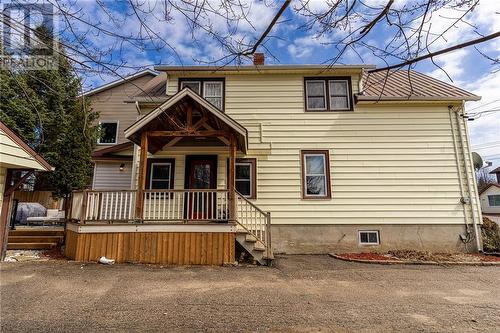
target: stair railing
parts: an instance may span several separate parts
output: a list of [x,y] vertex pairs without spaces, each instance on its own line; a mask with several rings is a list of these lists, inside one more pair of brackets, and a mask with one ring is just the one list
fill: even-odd
[[266,254],[269,259],[272,255],[271,238],[271,216],[270,212],[265,212],[258,207],[238,192],[236,190],[236,219],[238,224],[265,246],[266,250]]

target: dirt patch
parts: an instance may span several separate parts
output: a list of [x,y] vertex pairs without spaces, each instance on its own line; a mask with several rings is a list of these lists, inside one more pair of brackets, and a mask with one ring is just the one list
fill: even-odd
[[56,247],[49,250],[43,251],[41,254],[42,257],[45,257],[54,260],[65,260],[67,259],[62,252],[61,248]]
[[393,250],[386,253],[346,253],[336,254],[336,256],[342,259],[349,260],[375,261],[421,263],[429,263],[433,262],[438,263],[470,263],[493,262],[500,262],[500,257],[498,256],[488,255],[476,253],[477,254],[457,253],[434,253],[422,251],[408,250]]

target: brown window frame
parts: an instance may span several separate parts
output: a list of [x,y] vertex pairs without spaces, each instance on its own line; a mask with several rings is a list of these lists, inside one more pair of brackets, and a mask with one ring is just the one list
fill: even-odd
[[[301,175],[301,189],[302,199],[309,200],[318,200],[331,199],[331,190],[330,159],[329,150],[301,150],[300,153]],[[305,156],[310,154],[318,155],[320,154],[324,155],[325,163],[325,183],[326,181],[325,190],[326,190],[325,195],[308,195],[306,185],[305,183],[306,179],[306,171]]]
[[[306,112],[348,112],[354,110],[353,105],[352,81],[350,76],[330,76],[328,77],[304,77],[304,108]],[[331,109],[330,92],[330,81],[347,81],[348,85],[348,97],[349,109]],[[325,109],[308,109],[307,92],[307,81],[322,81],[324,85],[325,89]]]
[[146,187],[146,189],[152,189],[151,186],[151,172],[152,164],[155,163],[171,163],[170,185],[169,189],[174,189],[175,171],[175,159],[173,158],[151,158],[147,160]]
[[[242,163],[247,163],[251,164],[251,177],[250,181],[251,195],[249,196],[245,196],[246,199],[257,199],[257,159],[255,158],[238,158],[235,160],[235,164]],[[227,159],[227,173],[225,174],[229,175],[229,159]],[[235,186],[236,184],[236,177],[235,179]]]
[[182,82],[200,82],[200,96],[204,98],[204,83],[207,82],[222,82],[222,107],[221,111],[225,113],[225,78],[214,78],[206,77],[202,78],[194,77],[193,78],[189,77],[178,78],[178,91],[182,90],[181,89]]

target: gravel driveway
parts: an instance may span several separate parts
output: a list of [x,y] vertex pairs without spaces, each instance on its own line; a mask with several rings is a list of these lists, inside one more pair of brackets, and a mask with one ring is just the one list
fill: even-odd
[[498,332],[500,321],[500,267],[383,266],[342,262],[327,256],[289,256],[279,258],[273,268],[248,266],[244,267],[162,267],[138,265],[122,265],[106,266],[63,261],[2,263],[0,272],[1,310],[1,332],[16,332],[162,331],[166,332],[179,331],[283,331],[306,332],[324,331],[347,332],[385,332],[389,331],[424,332]]

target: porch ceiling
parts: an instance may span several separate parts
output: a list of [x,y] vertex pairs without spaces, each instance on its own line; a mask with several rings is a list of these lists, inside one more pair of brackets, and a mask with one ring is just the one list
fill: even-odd
[[219,110],[207,101],[188,88],[185,88],[175,95],[125,130],[125,137],[140,146],[142,133],[148,132],[148,152],[155,153],[166,146],[171,146],[185,137],[217,137],[226,144],[231,136],[235,136],[237,144],[237,149],[246,154],[247,148],[247,129],[224,113]]

